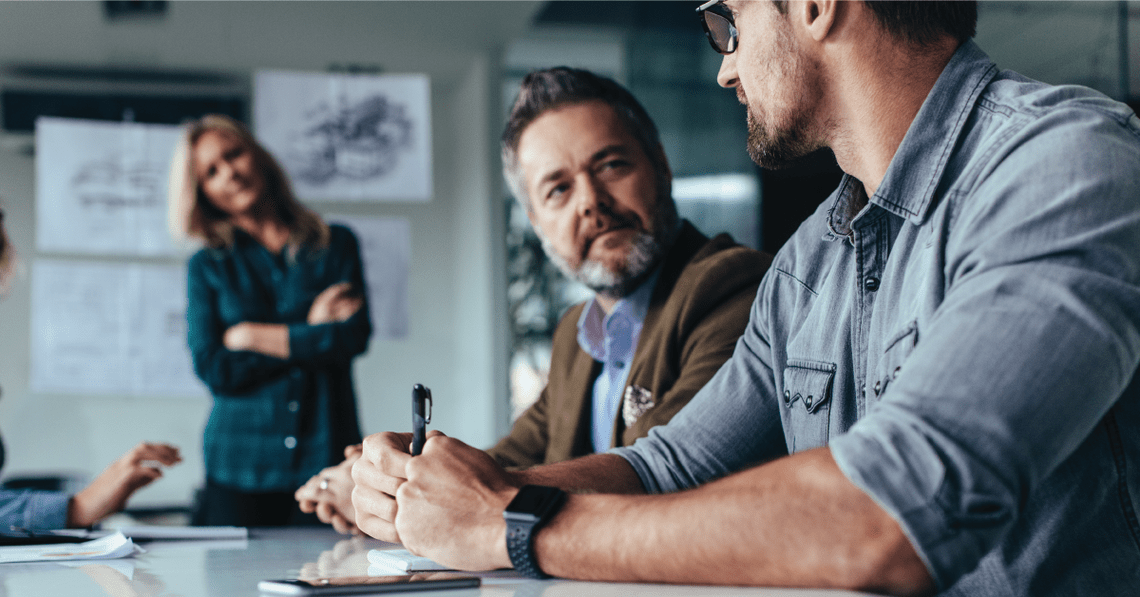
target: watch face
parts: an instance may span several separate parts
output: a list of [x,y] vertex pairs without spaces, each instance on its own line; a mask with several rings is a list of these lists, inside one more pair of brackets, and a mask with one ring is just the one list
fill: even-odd
[[522,487],[505,511],[505,515],[514,519],[529,520],[541,518],[546,512],[559,503],[564,495],[563,491],[557,488],[533,485],[527,485]]

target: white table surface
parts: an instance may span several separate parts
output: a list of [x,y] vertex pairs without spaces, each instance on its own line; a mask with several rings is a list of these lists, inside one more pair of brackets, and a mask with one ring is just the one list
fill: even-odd
[[[367,575],[369,549],[396,547],[376,540],[341,536],[328,528],[250,529],[250,539],[242,541],[160,541],[141,543],[147,552],[130,558],[72,563],[0,564],[0,597],[203,597],[258,596],[257,583],[265,579]],[[428,592],[401,593],[426,597],[672,597],[693,596],[840,597],[860,594],[834,591],[575,582],[571,581],[535,581],[498,576],[484,579],[482,588]]]

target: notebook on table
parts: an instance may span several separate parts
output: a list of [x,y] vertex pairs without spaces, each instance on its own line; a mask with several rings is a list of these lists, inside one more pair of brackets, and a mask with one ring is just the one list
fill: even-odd
[[381,550],[374,549],[369,551],[368,556],[370,564],[370,572],[373,567],[400,573],[410,573],[426,571],[444,571],[453,569],[435,562],[425,557],[417,556],[404,549]]

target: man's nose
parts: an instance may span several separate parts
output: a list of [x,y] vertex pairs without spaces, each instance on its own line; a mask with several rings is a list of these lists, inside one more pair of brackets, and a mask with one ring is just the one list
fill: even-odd
[[720,86],[727,88],[732,88],[738,86],[739,82],[738,74],[736,70],[735,58],[738,52],[734,52],[722,56],[722,62],[717,77],[717,81]]
[[593,177],[585,176],[583,181],[577,185],[578,193],[576,200],[579,215],[584,218],[594,219],[603,216],[608,216],[611,212],[611,198],[603,185],[599,184]]

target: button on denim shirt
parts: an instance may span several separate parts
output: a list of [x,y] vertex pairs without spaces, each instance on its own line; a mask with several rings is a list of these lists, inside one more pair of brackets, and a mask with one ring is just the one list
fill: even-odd
[[863,209],[861,183],[849,176],[780,251],[759,289],[750,322],[732,357],[703,390],[670,422],[630,448],[613,451],[629,460],[649,492],[677,491],[788,453],[828,445],[843,474],[899,522],[943,594],[968,596],[1135,595],[1140,591],[1140,383],[1131,383],[1140,355],[1140,122],[1127,107],[1086,88],[1048,86],[997,68],[972,41],[956,52],[914,120],[876,192]]

